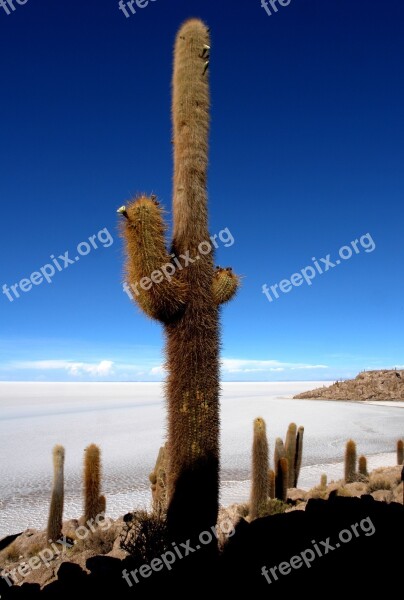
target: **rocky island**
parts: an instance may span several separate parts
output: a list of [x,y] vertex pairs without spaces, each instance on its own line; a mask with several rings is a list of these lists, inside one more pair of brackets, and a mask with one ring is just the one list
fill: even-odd
[[328,387],[324,386],[310,391],[304,392],[294,396],[295,399],[314,399],[337,400],[346,400],[363,401],[367,400],[380,401],[404,401],[404,370],[397,370],[374,370],[361,372],[357,377],[351,380],[339,381]]

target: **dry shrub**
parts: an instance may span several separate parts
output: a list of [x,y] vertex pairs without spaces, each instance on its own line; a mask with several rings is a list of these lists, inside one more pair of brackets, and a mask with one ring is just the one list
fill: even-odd
[[21,553],[20,552],[17,545],[16,541],[14,541],[6,548],[5,549],[2,554],[2,558],[7,562],[13,563],[14,562],[18,561]]
[[115,540],[116,533],[114,527],[106,529],[97,528],[94,532],[90,531],[87,537],[83,539],[74,539],[74,545],[71,550],[72,554],[89,550],[94,555],[104,555],[112,551]]
[[151,513],[150,515],[146,510],[141,510],[125,515],[124,520],[124,527],[121,536],[121,548],[130,554],[135,561],[141,563],[150,563],[152,559],[162,555],[167,550],[168,546],[166,523],[164,516],[160,514]]

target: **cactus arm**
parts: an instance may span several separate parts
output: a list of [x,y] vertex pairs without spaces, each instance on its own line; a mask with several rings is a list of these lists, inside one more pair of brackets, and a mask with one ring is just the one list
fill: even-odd
[[216,267],[213,279],[213,299],[216,305],[223,304],[231,300],[235,295],[240,284],[240,281],[238,276],[234,274],[231,268],[224,268]]
[[186,302],[186,283],[175,273],[176,268],[166,250],[164,235],[166,229],[161,208],[153,197],[141,196],[125,207],[125,212],[120,212],[126,217],[123,223],[123,236],[126,240],[127,256],[126,270],[127,282],[130,286],[133,298],[146,314],[152,318],[165,322],[182,311]]

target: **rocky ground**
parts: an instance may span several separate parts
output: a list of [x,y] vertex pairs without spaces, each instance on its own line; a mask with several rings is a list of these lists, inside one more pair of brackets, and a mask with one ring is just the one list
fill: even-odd
[[314,399],[337,400],[346,400],[363,401],[367,400],[382,401],[404,401],[404,370],[376,370],[361,372],[355,379],[343,381],[338,381],[328,387],[324,386],[320,388],[302,393],[293,397],[296,399]]
[[[0,552],[0,567],[9,573],[14,569],[18,584],[25,583],[37,583],[42,587],[57,579],[58,571],[62,563],[68,562],[79,566],[83,571],[88,573],[88,560],[97,555],[122,560],[128,555],[120,547],[120,540],[125,524],[123,518],[114,521],[107,520],[92,533],[90,529],[85,538],[81,539],[85,533],[82,521],[71,520],[65,523],[63,530],[66,540],[66,545],[50,545],[47,541],[45,532],[31,529],[24,532]],[[288,495],[288,506],[284,506],[280,512],[304,511],[310,499],[328,499],[332,495],[342,497],[359,497],[369,495],[375,500],[387,503],[403,503],[403,484],[401,480],[401,466],[375,469],[368,477],[358,476],[359,481],[347,484],[343,480],[317,486],[309,491],[298,489],[290,489]],[[218,531],[220,531],[220,523],[228,519],[235,527],[243,516],[248,523],[248,505],[233,505],[220,510]],[[224,542],[224,538],[218,541]]]

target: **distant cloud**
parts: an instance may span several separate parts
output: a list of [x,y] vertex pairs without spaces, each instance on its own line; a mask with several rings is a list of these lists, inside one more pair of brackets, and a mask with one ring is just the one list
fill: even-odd
[[277,372],[314,369],[326,369],[329,367],[325,365],[315,365],[303,363],[291,363],[274,360],[259,360],[237,359],[231,359],[223,358],[221,362],[222,368],[222,372],[227,373],[240,373]]
[[64,360],[41,360],[37,361],[20,361],[12,363],[12,367],[18,370],[30,370],[49,371],[60,370],[65,371],[72,376],[78,376],[89,375],[95,377],[104,377],[112,374],[114,365],[113,361],[107,360],[103,360],[98,363],[77,362]]
[[[113,381],[161,381],[168,375],[165,365],[157,360],[146,360],[142,363],[142,357],[140,356],[131,363],[117,360],[113,361],[104,359],[96,362],[59,359],[12,361],[0,366],[0,372],[6,371],[9,379],[20,379],[63,380],[70,379],[84,381],[91,381],[95,379]],[[266,360],[223,358],[221,362],[221,376],[223,380],[262,380],[273,379],[277,380],[304,379],[313,375],[318,376],[314,371],[328,369],[327,365],[319,364],[284,362],[277,360]]]
[[159,366],[154,367],[150,370],[149,374],[155,376],[165,376],[167,372],[167,371],[163,365],[159,365]]

